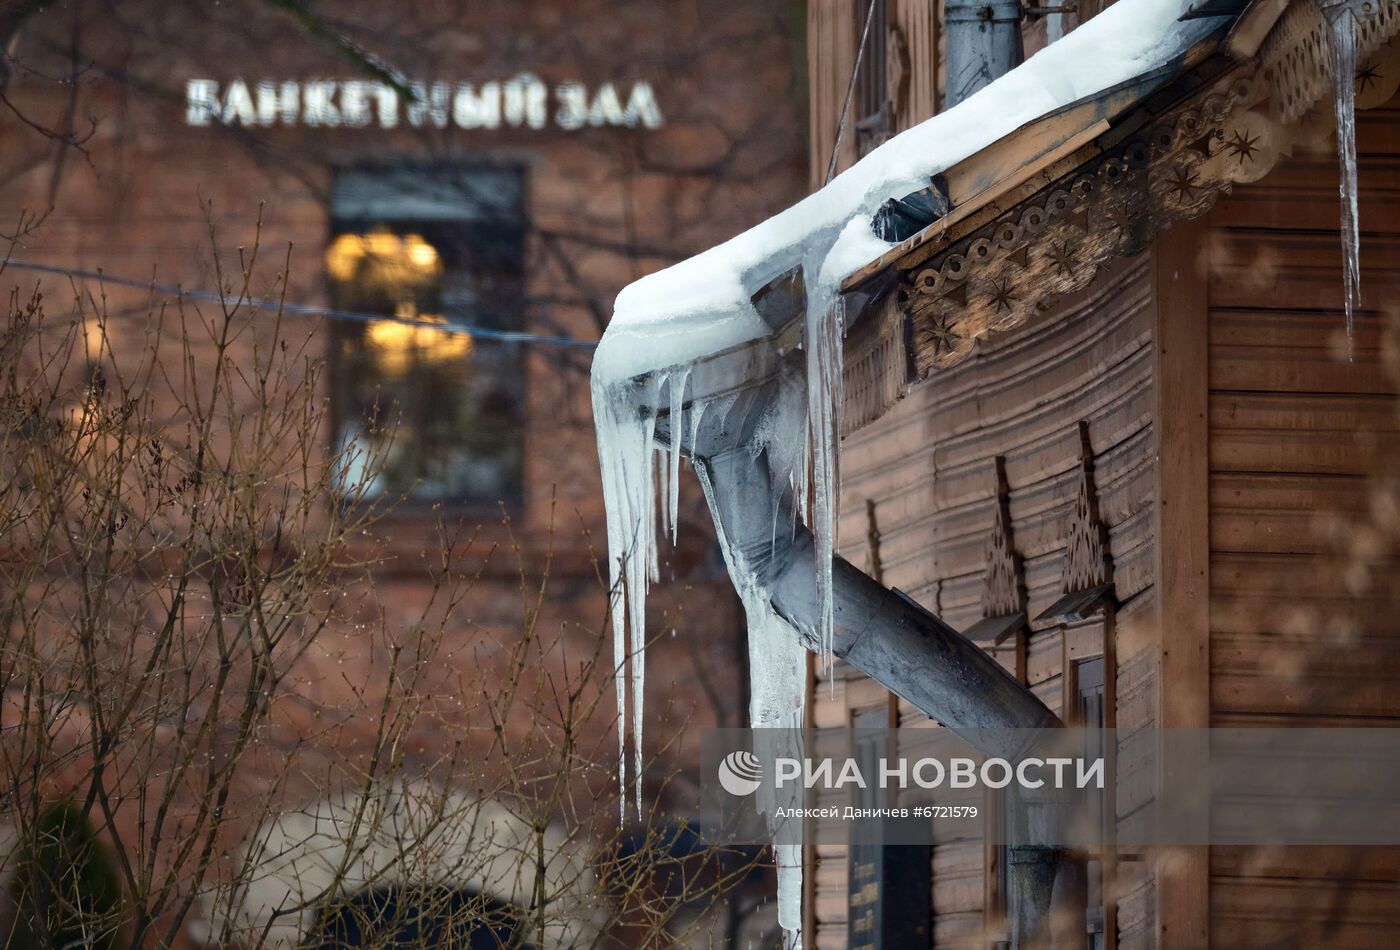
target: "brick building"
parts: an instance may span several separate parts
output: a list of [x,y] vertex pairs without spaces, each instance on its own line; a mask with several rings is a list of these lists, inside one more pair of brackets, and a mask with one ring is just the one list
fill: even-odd
[[[516,333],[587,342],[601,334],[616,290],[639,275],[721,240],[790,203],[804,185],[802,6],[785,2],[326,3],[305,23],[274,5],[242,0],[215,4],[57,5],[22,20],[9,42],[6,114],[0,118],[0,203],[12,226],[24,211],[41,218],[18,237],[10,256],[24,263],[212,291],[237,272],[235,248],[260,245],[252,292],[280,292],[275,276],[291,246],[285,293],[291,303],[391,318],[379,321],[287,313],[284,326],[327,365],[318,382],[331,410],[318,450],[345,452],[346,479],[369,454],[384,463],[370,493],[405,496],[364,544],[375,561],[372,601],[389,627],[414,624],[431,592],[418,564],[440,519],[465,524],[461,561],[486,565],[445,626],[465,655],[459,674],[488,679],[521,624],[522,587],[550,584],[535,621],[585,652],[602,633],[605,599],[585,532],[603,523],[587,388],[588,347],[516,340]],[[695,620],[657,617],[683,634],[657,643],[648,689],[667,711],[651,734],[658,749],[683,721],[739,721],[741,625],[694,498],[683,507],[687,539],[662,572],[692,588]],[[112,282],[105,286],[109,346],[118,355],[140,353],[152,294]],[[98,283],[14,266],[5,272],[11,286],[42,287],[51,305]],[[352,684],[383,658],[346,640],[320,673]],[[273,313],[260,311],[229,353],[248,360]],[[450,742],[455,726],[448,716],[418,743]],[[612,730],[610,701],[593,713],[590,729]],[[486,641],[498,648],[490,657],[470,646]]]

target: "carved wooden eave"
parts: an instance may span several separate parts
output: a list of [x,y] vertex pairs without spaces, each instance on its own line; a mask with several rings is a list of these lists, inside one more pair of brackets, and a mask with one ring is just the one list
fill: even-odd
[[1024,627],[1027,619],[1027,596],[1022,559],[1015,550],[1009,507],[1009,487],[1005,471],[1005,458],[998,455],[994,460],[995,495],[993,524],[987,545],[982,597],[982,619],[965,631],[965,636],[976,642],[1000,645]]
[[[1190,50],[1176,66],[1059,111],[1019,130],[943,174],[935,184],[953,200],[949,213],[847,278],[842,291],[865,304],[845,340],[845,431],[849,433],[879,417],[916,382],[967,359],[979,338],[1022,323],[1060,296],[1087,288],[1113,258],[1137,255],[1165,226],[1204,214],[1236,184],[1258,180],[1303,137],[1298,122],[1330,88],[1326,21],[1311,0],[1255,0],[1229,26]],[[1357,0],[1358,108],[1385,102],[1400,86],[1400,47],[1392,40],[1400,24],[1400,0]]]

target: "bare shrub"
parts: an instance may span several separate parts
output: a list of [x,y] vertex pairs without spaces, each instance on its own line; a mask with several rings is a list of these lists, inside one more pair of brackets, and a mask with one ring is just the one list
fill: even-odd
[[[72,313],[56,319],[39,293],[12,292],[0,345],[0,814],[13,832],[12,857],[43,836],[43,815],[55,802],[71,802],[111,855],[122,895],[120,916],[90,914],[83,940],[117,929],[122,945],[298,946],[303,945],[639,946],[707,938],[711,911],[750,876],[757,855],[716,849],[703,833],[655,815],[619,828],[610,651],[603,651],[606,617],[546,623],[549,563],[529,565],[521,551],[477,553],[473,533],[441,511],[414,572],[422,578],[412,617],[405,621],[376,588],[380,529],[393,504],[368,493],[377,461],[329,451],[321,363],[309,347],[317,329],[251,305],[259,264],[256,244],[217,276],[226,298],[208,312],[183,301],[114,320],[103,296],[75,287]],[[514,628],[468,624],[475,583],[492,559],[514,558],[520,597]],[[20,887],[8,912],[50,946],[58,927],[86,914],[83,901],[43,902],[36,887]],[[674,775],[659,757],[649,768],[661,801]],[[270,294],[287,285],[285,261]]]

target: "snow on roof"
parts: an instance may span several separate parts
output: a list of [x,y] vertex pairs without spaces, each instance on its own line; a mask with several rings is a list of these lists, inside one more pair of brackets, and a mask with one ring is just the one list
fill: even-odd
[[801,263],[811,286],[835,287],[847,275],[894,246],[875,236],[869,224],[880,204],[929,186],[929,179],[1038,118],[1170,63],[1221,25],[1219,18],[1178,21],[1189,0],[1122,0],[956,106],[892,138],[809,197],[726,242],[628,285],[617,297],[613,317],[594,359],[594,379],[618,381],[661,367],[687,362],[770,333],[749,302],[752,293],[776,276]]

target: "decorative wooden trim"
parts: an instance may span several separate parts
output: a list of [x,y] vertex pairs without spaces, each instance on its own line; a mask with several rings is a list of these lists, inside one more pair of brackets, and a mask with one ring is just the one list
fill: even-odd
[[1077,426],[1080,443],[1080,451],[1076,502],[1068,536],[1061,589],[1066,593],[1081,591],[1110,583],[1112,578],[1112,567],[1108,547],[1107,532],[1101,520],[1093,470],[1094,453],[1091,444],[1087,422],[1081,420]]
[[1393,38],[1388,43],[1360,61],[1355,81],[1356,89],[1356,108],[1363,110],[1371,109],[1388,104],[1400,88],[1400,42]]
[[1190,104],[1145,127],[1038,193],[1037,197],[941,251],[922,266],[903,272],[895,292],[910,325],[916,378],[958,364],[969,356],[977,340],[989,333],[1018,325],[1049,306],[1049,298],[1086,287],[1112,257],[1138,254],[1164,224],[1205,213],[1241,170],[1255,176],[1271,155],[1253,154],[1247,164],[1223,159],[1226,119],[1258,102],[1263,86],[1252,71],[1241,68],[1226,74]]
[[995,484],[994,521],[986,552],[986,566],[982,599],[982,610],[984,618],[1025,612],[1027,598],[1022,560],[1015,549],[1009,506],[1009,485],[1006,473],[1004,455],[993,458],[993,473]]
[[[1158,726],[1162,728],[1202,728],[1210,725],[1209,668],[1210,594],[1208,376],[1208,287],[1198,254],[1208,243],[1208,229],[1202,221],[1177,226],[1156,243],[1153,260],[1154,436],[1156,440],[1155,545],[1155,591],[1158,637]],[[1160,945],[1188,949],[1207,947],[1209,923],[1209,862],[1206,848],[1176,848],[1168,859],[1158,863],[1155,893]],[[1156,777],[1159,794],[1183,778],[1162,773]]]
[[1084,619],[1113,602],[1113,569],[1108,547],[1108,533],[1101,520],[1093,472],[1093,454],[1087,422],[1081,420],[1078,424],[1080,450],[1075,507],[1070,520],[1062,572],[1062,596],[1035,619],[1042,620],[1062,618],[1074,621]]
[[1027,597],[1022,560],[1015,550],[1009,507],[1009,487],[1005,471],[1005,458],[997,455],[993,460],[994,492],[993,524],[986,549],[982,599],[982,619],[964,633],[968,638],[980,643],[990,642],[994,646],[999,646],[1021,629],[1027,620]]
[[906,327],[901,309],[893,304],[893,294],[886,293],[875,302],[846,338],[844,346],[843,382],[843,434],[848,434],[879,417],[905,395],[911,371]]
[[[1281,15],[1259,47],[1257,58],[1269,71],[1269,79],[1274,92],[1272,101],[1276,117],[1283,122],[1295,122],[1322,97],[1330,94],[1329,25],[1315,2],[1292,2]],[[1364,12],[1354,3],[1358,60],[1364,60],[1395,35],[1400,26],[1400,4],[1392,0],[1368,0]]]

